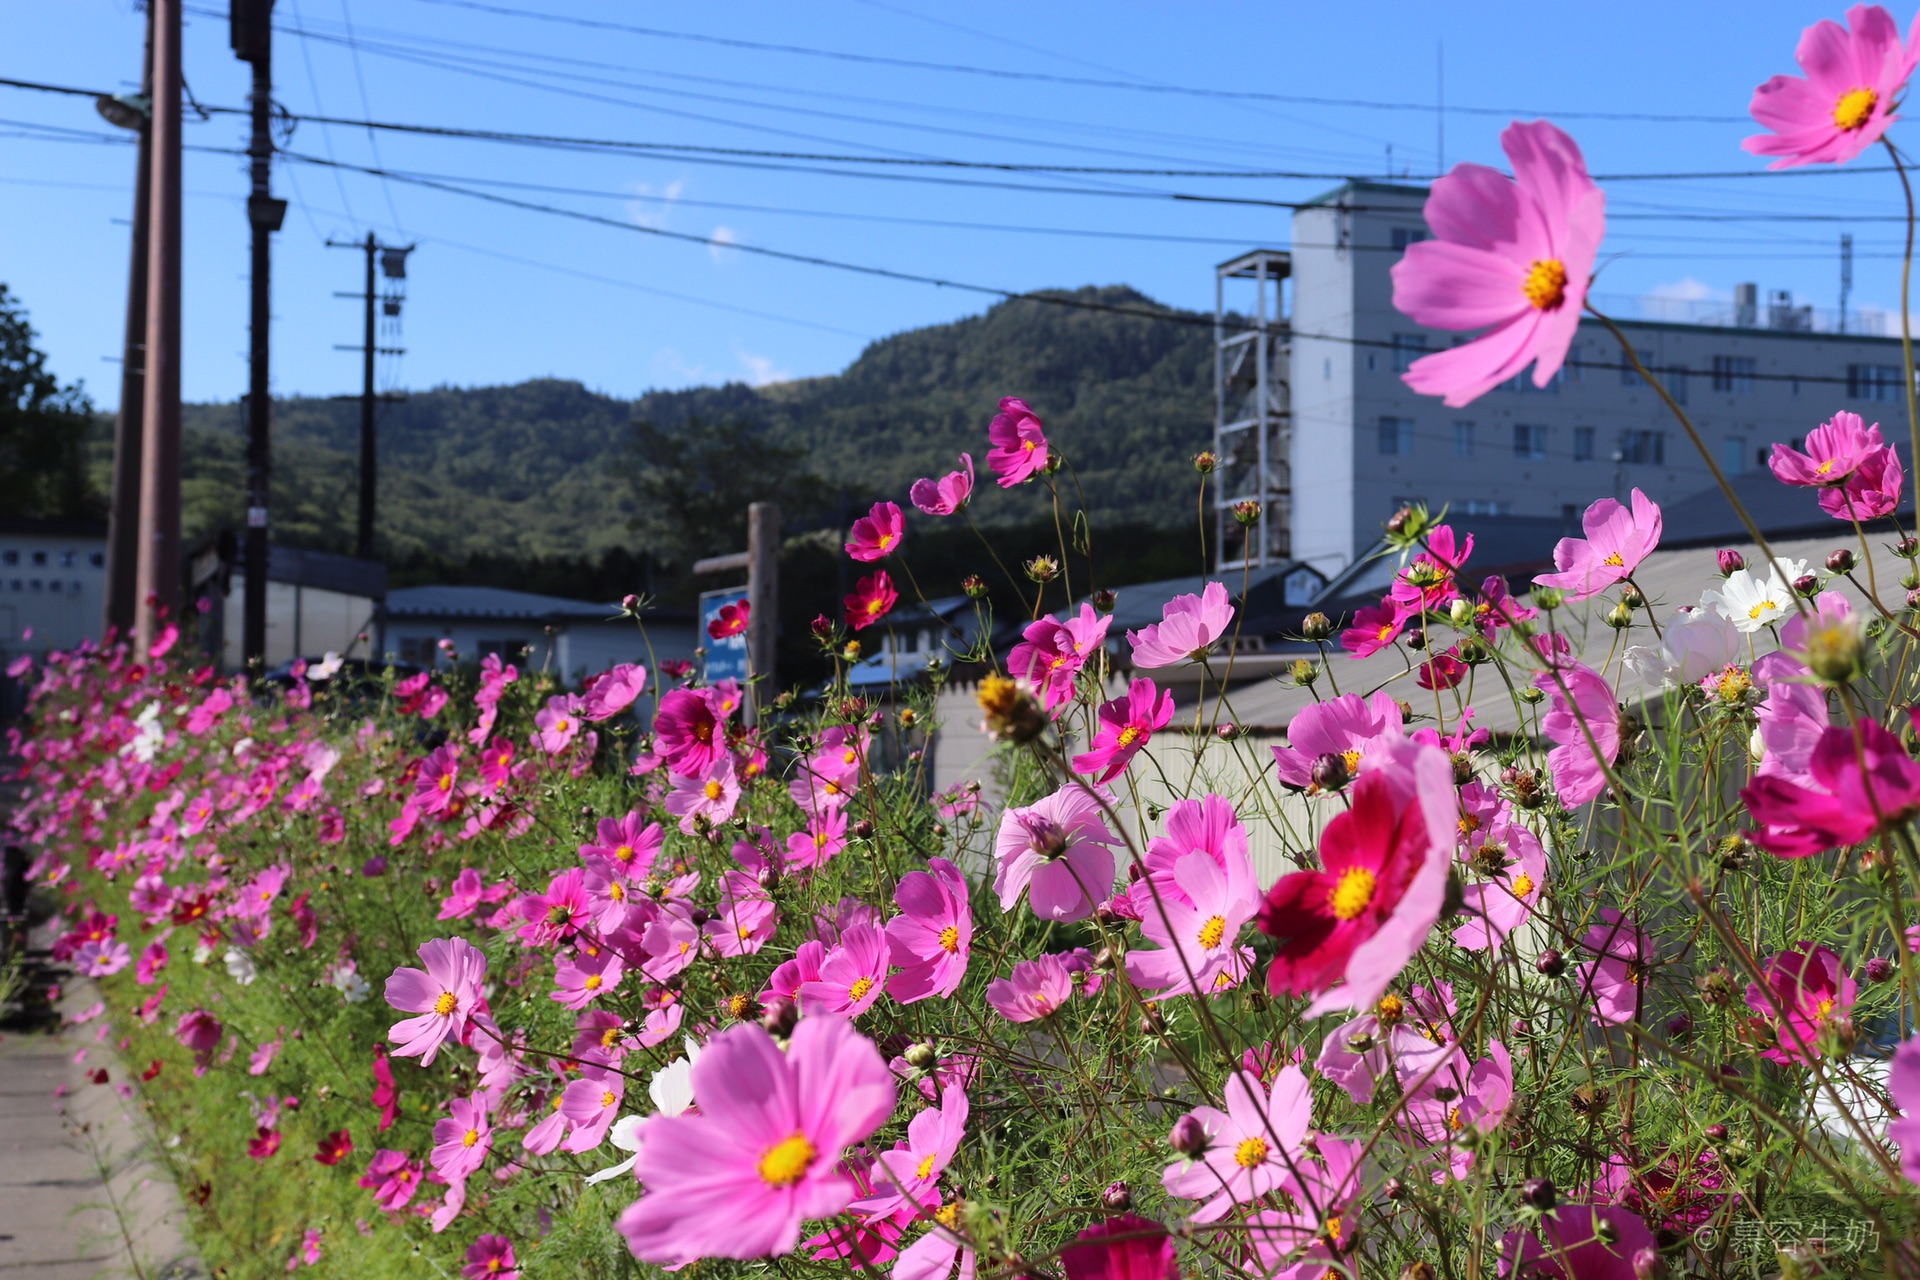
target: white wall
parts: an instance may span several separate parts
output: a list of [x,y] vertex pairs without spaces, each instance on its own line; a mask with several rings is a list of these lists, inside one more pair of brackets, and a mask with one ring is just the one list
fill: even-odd
[[[366,657],[371,652],[376,603],[373,599],[319,588],[269,581],[267,593],[267,623],[264,658],[269,669],[287,663],[298,657],[316,658],[329,651]],[[234,573],[230,592],[219,606],[223,608],[223,659],[228,668],[238,668],[243,660],[245,573]],[[370,638],[365,642],[357,642],[363,632]]]
[[[0,533],[0,653],[43,652],[52,649],[70,649],[87,639],[98,639],[102,631],[105,582],[105,539],[76,535]],[[23,640],[24,629],[32,627],[32,638]]]

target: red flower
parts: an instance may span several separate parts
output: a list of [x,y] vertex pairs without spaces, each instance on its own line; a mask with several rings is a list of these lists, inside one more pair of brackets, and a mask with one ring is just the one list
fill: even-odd
[[141,1073],[141,1080],[145,1082],[150,1081],[158,1077],[162,1070],[162,1062],[156,1059]]
[[329,1166],[335,1165],[345,1156],[351,1153],[354,1147],[349,1130],[343,1129],[334,1133],[325,1135],[319,1140],[314,1158],[316,1162]]
[[748,629],[751,605],[746,601],[739,601],[722,606],[717,616],[706,628],[711,639],[718,640],[741,634]]
[[274,1155],[282,1144],[282,1134],[277,1130],[262,1126],[256,1129],[256,1136],[247,1143],[248,1156],[258,1161],[265,1161]]
[[898,593],[886,571],[880,570],[859,580],[853,593],[845,597],[844,602],[849,625],[856,631],[862,630],[876,623],[888,614],[898,600]]
[[381,1116],[376,1132],[384,1132],[394,1123],[398,1112],[398,1090],[388,1062],[386,1050],[383,1046],[376,1046],[373,1069],[376,1085],[371,1098],[372,1104],[380,1110]]

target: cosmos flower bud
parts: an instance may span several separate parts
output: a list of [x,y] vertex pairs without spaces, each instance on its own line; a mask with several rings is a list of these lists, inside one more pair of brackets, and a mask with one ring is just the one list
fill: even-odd
[[791,1034],[798,1021],[798,1010],[793,1001],[779,997],[767,1002],[760,1021],[764,1029],[777,1038],[785,1038]]
[[1193,462],[1196,471],[1203,475],[1211,474],[1218,466],[1218,456],[1210,450],[1206,450],[1195,455]]
[[1671,1273],[1667,1261],[1654,1246],[1648,1245],[1636,1251],[1632,1259],[1632,1268],[1635,1280],[1665,1280]]
[[1546,1212],[1554,1208],[1558,1202],[1557,1186],[1549,1179],[1544,1177],[1534,1177],[1523,1182],[1520,1191],[1520,1200],[1529,1207],[1541,1212]]
[[1803,574],[1796,578],[1792,584],[1793,590],[1799,595],[1810,597],[1818,593],[1820,586],[1818,578],[1811,574]]
[[1895,553],[1902,558],[1911,559],[1920,554],[1920,539],[1905,535],[1895,547]]
[[1290,666],[1289,675],[1295,685],[1302,687],[1309,687],[1315,683],[1320,673],[1318,665],[1306,659],[1297,659]]
[[1744,557],[1737,549],[1724,548],[1717,551],[1716,556],[1719,571],[1723,577],[1728,576],[1745,568],[1746,564]]
[[1330,638],[1333,629],[1331,621],[1326,614],[1319,612],[1309,613],[1302,621],[1301,627],[1303,638],[1317,643]]
[[909,1045],[903,1056],[909,1064],[919,1070],[925,1071],[935,1065],[937,1056],[933,1046],[923,1041]]
[[1262,513],[1263,507],[1259,502],[1250,499],[1236,503],[1232,510],[1236,520],[1242,527],[1249,527],[1258,521]]
[[1386,521],[1386,529],[1391,534],[1403,534],[1411,522],[1413,513],[1411,507],[1402,506]]
[[1893,962],[1888,957],[1876,956],[1868,959],[1863,968],[1863,972],[1868,981],[1877,983],[1886,981],[1893,976],[1895,969]]
[[976,574],[968,574],[961,582],[962,591],[968,598],[977,600],[986,597],[989,588],[983,578]]
[[825,614],[817,615],[810,625],[811,633],[818,639],[823,641],[827,640],[832,636],[834,629],[834,624]]
[[1092,593],[1089,599],[1091,604],[1099,611],[1105,613],[1111,613],[1117,604],[1117,593],[1111,589],[1101,589]]
[[1202,1123],[1192,1114],[1181,1116],[1174,1124],[1169,1135],[1169,1143],[1177,1151],[1191,1158],[1197,1158],[1204,1154],[1208,1146],[1208,1136]]
[[1311,768],[1311,774],[1314,784],[1324,791],[1335,791],[1343,789],[1351,780],[1352,775],[1342,754],[1329,752],[1316,757]]
[[1606,615],[1606,621],[1609,626],[1615,629],[1624,629],[1630,626],[1632,622],[1632,611],[1624,601],[1615,605]]
[[1831,684],[1844,685],[1859,677],[1864,670],[1864,642],[1859,620],[1853,617],[1833,618],[1823,614],[1806,632],[1806,654],[1808,667],[1819,678]]
[[1548,611],[1559,608],[1564,601],[1564,593],[1557,588],[1547,587],[1536,587],[1532,594],[1532,601],[1537,608]]
[[1061,571],[1057,560],[1047,555],[1038,555],[1025,562],[1024,571],[1032,581],[1043,584],[1056,578]]
[[638,595],[630,593],[622,597],[622,610],[629,614],[637,612],[640,604],[640,599]]
[[1535,969],[1544,976],[1556,978],[1565,973],[1567,966],[1564,956],[1557,949],[1549,948],[1541,953],[1536,960]]
[[1710,1142],[1725,1142],[1730,1132],[1725,1124],[1715,1123],[1705,1127],[1703,1134]]
[[1109,1212],[1124,1212],[1132,1207],[1133,1201],[1129,1187],[1125,1181],[1113,1181],[1102,1191],[1102,1207]]
[[1846,548],[1839,548],[1829,554],[1826,560],[1826,566],[1830,573],[1845,574],[1851,572],[1856,564],[1856,559],[1852,551]]

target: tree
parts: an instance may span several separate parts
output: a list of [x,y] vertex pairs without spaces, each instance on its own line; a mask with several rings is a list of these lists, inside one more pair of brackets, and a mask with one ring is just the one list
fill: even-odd
[[24,517],[85,517],[102,515],[104,507],[88,481],[84,441],[93,418],[94,408],[79,382],[63,387],[46,366],[46,355],[34,345],[36,337],[23,306],[0,283],[0,511]]
[[633,464],[630,480],[637,508],[632,524],[659,558],[683,570],[698,558],[745,549],[748,506],[754,501],[778,500],[789,527],[800,526],[826,504],[826,483],[806,467],[807,450],[774,442],[762,426],[743,420],[708,421],[697,417],[667,428],[647,421],[635,422],[630,448]]

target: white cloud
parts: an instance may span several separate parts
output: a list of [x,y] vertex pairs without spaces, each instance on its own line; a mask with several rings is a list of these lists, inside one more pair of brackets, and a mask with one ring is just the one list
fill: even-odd
[[1717,290],[1697,279],[1689,276],[1677,282],[1656,285],[1643,296],[1651,299],[1689,302],[1728,299],[1730,295]]
[[730,227],[723,225],[717,225],[709,237],[709,252],[715,264],[724,265],[736,256],[727,250],[726,246],[738,243],[738,234]]
[[752,387],[763,387],[771,384],[790,381],[794,378],[791,370],[777,368],[772,358],[753,354],[736,348],[735,354],[740,363],[747,371],[746,380]]
[[684,194],[687,186],[686,179],[677,179],[658,187],[650,183],[628,183],[626,189],[638,198],[626,203],[626,211],[631,221],[636,225],[658,230],[666,227],[673,207]]
[[690,360],[676,348],[664,348],[654,354],[652,361],[652,375],[658,386],[671,389],[722,383],[728,380],[727,374]]

